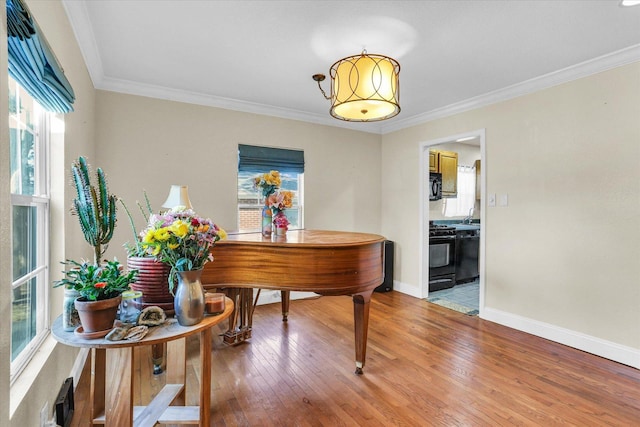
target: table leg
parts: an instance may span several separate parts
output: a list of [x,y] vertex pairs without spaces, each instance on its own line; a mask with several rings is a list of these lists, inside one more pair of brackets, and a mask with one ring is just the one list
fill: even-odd
[[159,344],[154,344],[150,347],[152,347],[152,352],[153,374],[158,375],[163,372],[162,363],[163,365],[164,355],[166,346],[163,342]]
[[107,361],[111,373],[107,379],[108,385],[105,400],[105,426],[133,426],[133,379],[134,347],[122,347],[109,349],[107,353]]
[[167,347],[166,364],[166,384],[183,384],[184,386],[181,392],[172,403],[172,405],[185,406],[186,396],[186,338],[180,338],[182,339],[173,340],[166,343]]
[[200,426],[208,427],[210,423],[211,397],[211,364],[212,342],[213,338],[211,328],[205,328],[200,335],[200,354],[201,368],[200,391],[199,407],[200,417]]
[[92,348],[89,354],[91,366],[91,378],[89,402],[90,402],[90,415],[91,426],[95,425],[94,420],[99,416],[103,414],[105,409],[105,386],[106,350],[102,349]]
[[354,319],[355,337],[356,369],[355,373],[360,376],[363,372],[363,368],[365,364],[367,340],[369,313],[370,301],[373,290],[352,295],[354,306]]
[[290,291],[281,291],[281,299],[282,317],[284,322],[288,321],[288,315],[290,300]]

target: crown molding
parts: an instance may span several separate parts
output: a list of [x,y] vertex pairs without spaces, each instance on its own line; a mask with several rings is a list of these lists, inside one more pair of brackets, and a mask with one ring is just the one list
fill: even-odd
[[95,88],[103,80],[104,76],[103,67],[95,37],[90,22],[89,16],[85,2],[78,1],[62,0],[62,4],[70,23],[75,37],[78,44],[86,66],[93,84]]
[[342,128],[377,134],[381,133],[380,126],[363,126],[371,123],[366,124],[342,121],[337,120],[328,115],[313,114],[291,109],[216,96],[136,82],[120,79],[116,79],[103,77],[100,81],[94,83],[96,89],[179,102],[218,108],[241,112],[268,116]]
[[638,44],[544,75],[491,92],[421,114],[383,124],[381,133],[386,134],[442,118],[493,104],[525,95],[595,74],[617,67],[640,61],[640,44]]

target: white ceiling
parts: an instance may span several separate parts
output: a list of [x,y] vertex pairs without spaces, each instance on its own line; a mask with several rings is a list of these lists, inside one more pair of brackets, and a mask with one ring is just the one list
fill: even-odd
[[[640,7],[619,7],[619,0],[450,1],[108,1],[62,0],[96,88],[233,109],[381,133],[397,130],[441,115],[508,98],[640,59]],[[328,113],[330,104],[321,94],[311,76],[316,73],[329,74],[329,67],[340,58],[360,53],[364,47],[368,52],[392,56],[400,62],[400,114],[390,120],[372,123],[347,123],[331,118]],[[330,91],[330,81],[324,80],[324,90]]]

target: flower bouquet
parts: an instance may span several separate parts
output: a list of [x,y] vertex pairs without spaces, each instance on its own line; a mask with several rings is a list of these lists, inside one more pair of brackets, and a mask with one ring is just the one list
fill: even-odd
[[262,174],[254,178],[254,187],[261,190],[263,196],[265,200],[279,188],[281,184],[281,180],[279,171],[272,170],[268,173]]
[[277,191],[268,196],[266,201],[266,205],[270,207],[274,212],[274,216],[283,211],[287,208],[292,208],[293,194],[291,191],[282,190],[284,191]]
[[146,250],[149,255],[156,257],[158,261],[163,262],[171,266],[171,271],[169,277],[169,288],[172,294],[177,271],[201,270],[206,263],[213,260],[210,250],[217,241],[226,238],[226,232],[210,220],[199,216],[192,210],[188,210],[183,207],[176,207],[163,214],[154,214],[150,216],[147,228],[141,232],[142,247]]

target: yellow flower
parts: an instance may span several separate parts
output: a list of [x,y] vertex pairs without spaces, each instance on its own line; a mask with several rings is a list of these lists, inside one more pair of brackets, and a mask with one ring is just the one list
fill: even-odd
[[173,250],[179,247],[179,244],[177,243],[168,243],[168,248],[172,250]]
[[189,232],[189,224],[187,223],[182,220],[178,219],[173,222],[169,227],[171,232],[180,238],[184,238]]
[[290,191],[282,191],[283,199],[283,206],[286,208],[291,208],[292,206],[293,193]]
[[166,227],[154,231],[154,239],[161,242],[167,240],[171,237],[170,236],[169,232]]
[[145,235],[143,238],[143,242],[146,243],[152,243],[154,240],[155,233],[154,230],[149,230]]
[[219,228],[217,233],[220,239],[225,239],[227,238],[227,234],[225,230],[221,228]]
[[269,174],[265,174],[264,178],[266,182],[270,185],[275,185],[273,186],[279,187],[281,184],[281,180],[279,171],[272,170]]
[[199,225],[195,231],[198,233],[205,233],[209,230],[210,226],[207,224],[201,224],[200,227]]

